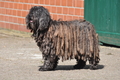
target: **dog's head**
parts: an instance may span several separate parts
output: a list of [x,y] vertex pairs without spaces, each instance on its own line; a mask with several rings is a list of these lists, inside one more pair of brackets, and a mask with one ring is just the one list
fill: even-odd
[[49,23],[51,19],[50,15],[47,9],[41,6],[35,6],[31,8],[27,16],[26,15],[26,20],[27,28],[31,30],[31,32],[35,32],[39,30],[42,31],[48,28],[49,27]]

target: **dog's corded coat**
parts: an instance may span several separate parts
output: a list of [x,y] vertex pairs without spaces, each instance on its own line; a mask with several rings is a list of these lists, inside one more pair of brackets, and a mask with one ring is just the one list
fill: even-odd
[[60,21],[52,20],[48,11],[48,10],[43,7],[39,6],[39,7],[36,6],[32,8],[31,9],[29,13],[26,18],[26,20],[27,28],[31,30],[32,33],[33,31],[33,35],[32,35],[35,39],[37,43],[37,44],[42,52],[44,59],[46,60],[49,55],[51,57],[55,55],[62,58],[63,62],[65,60],[76,58],[74,59],[79,59],[85,61],[89,60],[90,62],[90,64],[97,65],[97,62],[98,64],[100,59],[99,59],[98,34],[97,35],[94,29],[94,26],[90,23],[85,20],[81,20],[65,21]]
[[[73,21],[68,21],[70,22],[64,21],[54,21],[50,22],[52,23],[48,30],[45,34],[42,35],[44,35],[43,40],[39,39],[41,38],[40,36],[37,38],[36,39],[37,42],[41,42],[40,46],[42,51],[43,51],[43,54],[47,55],[52,54],[56,54],[57,56],[61,56],[63,60],[65,60],[75,58],[81,59],[85,61],[90,58],[94,57],[95,61],[99,62],[99,56],[98,39],[98,35],[95,33],[93,25],[88,22],[84,20],[83,21],[81,20],[77,20]],[[45,41],[43,42],[40,41]]]

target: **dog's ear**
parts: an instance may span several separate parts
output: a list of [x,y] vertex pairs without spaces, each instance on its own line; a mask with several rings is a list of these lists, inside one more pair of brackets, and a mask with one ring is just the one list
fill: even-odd
[[48,28],[49,26],[49,22],[50,24],[51,17],[48,11],[48,10],[43,7],[42,6],[43,9],[41,15],[39,17],[39,23],[38,30],[44,30]]
[[27,29],[29,29],[29,19],[28,14],[25,18],[25,22],[26,22]]

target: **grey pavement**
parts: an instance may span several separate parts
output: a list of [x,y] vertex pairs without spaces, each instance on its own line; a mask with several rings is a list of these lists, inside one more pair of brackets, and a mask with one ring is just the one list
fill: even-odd
[[[100,57],[101,59],[97,70],[90,70],[89,67],[90,66],[87,61],[87,64],[84,69],[76,70],[75,70],[71,67],[76,64],[76,62],[73,58],[73,60],[68,60],[63,62],[60,60],[59,59],[59,63],[55,71],[45,71],[47,72],[38,71],[38,70],[43,63],[41,52],[40,52],[38,47],[37,47],[35,42],[34,39],[31,38],[30,35],[22,37],[22,36],[11,35],[7,32],[1,31],[0,34],[0,80],[120,80],[120,48],[112,47],[100,46]],[[22,34],[24,33],[19,33]],[[16,34],[15,32],[14,34]],[[8,34],[5,34],[6,33]]]

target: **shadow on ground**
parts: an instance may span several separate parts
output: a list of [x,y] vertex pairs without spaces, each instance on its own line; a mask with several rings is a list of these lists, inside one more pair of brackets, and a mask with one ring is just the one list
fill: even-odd
[[[56,69],[54,70],[77,70],[73,68],[73,65],[58,65]],[[98,65],[98,68],[94,70],[96,70],[103,69],[104,67],[104,65]],[[90,67],[90,65],[86,65],[83,69],[89,69]],[[39,68],[41,67],[40,65]]]

